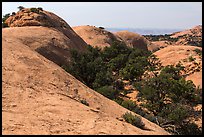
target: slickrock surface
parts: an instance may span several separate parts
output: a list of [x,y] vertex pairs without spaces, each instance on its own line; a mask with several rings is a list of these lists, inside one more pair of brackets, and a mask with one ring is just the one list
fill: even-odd
[[137,48],[145,50],[148,50],[147,47],[149,43],[149,41],[144,37],[143,36],[136,33],[131,32],[127,31],[121,31],[117,32],[114,34],[124,40],[127,45],[128,46],[133,48]]
[[105,48],[103,47],[108,47],[112,45],[114,41],[118,42],[120,42],[123,40],[121,39],[120,38],[116,36],[112,33],[104,29],[99,28],[94,26],[90,26],[86,25],[88,26],[76,26],[71,28],[88,44],[94,47],[99,47],[101,49]]
[[[3,134],[139,134],[168,134],[167,132],[155,124],[143,118],[141,119],[149,130],[143,130],[133,126],[132,125],[121,120],[121,116],[128,110],[120,106],[116,103],[108,99],[96,92],[90,89],[59,67],[59,66],[43,57],[43,56],[32,50],[18,39],[14,39],[8,35],[5,35],[3,30],[2,43],[2,96],[2,128]],[[79,102],[85,100],[89,103],[89,107]]]

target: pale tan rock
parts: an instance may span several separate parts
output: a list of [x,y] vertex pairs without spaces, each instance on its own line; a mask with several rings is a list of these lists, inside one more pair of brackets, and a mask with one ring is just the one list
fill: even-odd
[[90,26],[86,25],[88,26],[76,26],[71,28],[88,44],[94,47],[99,47],[97,48],[103,49],[104,47],[108,47],[112,45],[114,41],[115,42],[120,42],[123,40],[121,39],[120,38],[116,36],[112,33],[104,29],[99,28],[94,26]]
[[121,31],[117,32],[114,34],[124,40],[127,45],[128,46],[133,48],[137,48],[145,50],[148,50],[147,47],[149,43],[149,41],[144,37],[143,36],[136,33],[131,32],[127,31]]

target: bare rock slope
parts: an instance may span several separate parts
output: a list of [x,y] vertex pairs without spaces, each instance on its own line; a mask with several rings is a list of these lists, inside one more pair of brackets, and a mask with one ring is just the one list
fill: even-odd
[[87,51],[86,50],[87,45],[81,37],[79,37],[65,21],[56,15],[50,12],[43,10],[34,11],[28,8],[17,12],[16,15],[10,16],[6,21],[6,22],[10,28],[5,28],[3,33],[12,37],[13,37],[15,41],[16,39],[21,40],[22,43],[28,46],[33,50],[35,50],[47,58],[53,61],[59,65],[68,65],[70,58],[70,49],[75,49],[81,52]]
[[120,38],[116,36],[112,33],[102,28],[94,27],[96,26],[92,26],[86,25],[88,26],[76,26],[71,28],[88,44],[94,47],[99,47],[97,48],[103,49],[104,47],[108,47],[112,45],[114,41],[115,42],[120,42],[123,40],[121,39]]
[[141,35],[139,35],[139,34],[127,31],[118,31],[120,32],[116,32],[115,35],[119,37],[124,40],[124,41],[127,45],[128,46],[133,48],[137,48],[145,50],[148,50],[147,47],[149,43],[147,39]]
[[179,32],[174,33],[170,36],[173,38],[177,38],[179,40],[175,43],[178,44],[189,45],[202,47],[202,27],[203,26],[199,25],[194,27],[190,29],[189,29]]
[[[68,63],[69,58],[68,51],[71,49],[76,49],[82,51],[86,50],[86,43],[61,19],[52,13],[45,11],[34,11],[30,9],[24,9],[7,19],[7,21],[10,28],[3,28],[2,31],[2,133],[5,134],[169,134],[157,125],[143,118],[142,119],[145,125],[145,130],[133,126],[122,119],[122,115],[129,110],[122,107],[115,102],[110,100],[89,88],[58,66],[64,63]],[[87,101],[89,106],[82,104],[83,101]]]
[[[22,42],[22,40],[13,38],[13,36],[7,35],[3,30],[2,43],[2,85],[2,128],[3,134],[169,134],[158,126],[143,118],[142,120],[148,130],[143,130],[121,120],[121,116],[128,110],[120,106],[116,103],[108,99],[96,92],[90,89],[58,66],[54,63],[48,60],[38,53],[32,50]],[[89,107],[79,102],[85,100],[89,103]]]

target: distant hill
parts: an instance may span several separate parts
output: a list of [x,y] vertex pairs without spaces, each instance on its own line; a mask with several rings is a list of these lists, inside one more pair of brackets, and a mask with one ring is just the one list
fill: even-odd
[[148,47],[149,50],[154,52],[162,48],[166,47],[170,45],[180,45],[193,46],[202,47],[202,25],[198,25],[190,29],[180,31],[172,33],[173,34],[157,35],[144,35],[145,38],[150,41],[150,43]]
[[90,26],[89,25],[85,26],[76,26],[71,28],[85,41],[90,45],[94,47],[99,47],[101,49],[105,48],[103,47],[108,47],[112,45],[114,41],[115,42],[122,42],[122,39],[110,32],[104,29],[99,27],[99,28],[94,26]]
[[118,31],[120,32],[115,32],[114,34],[122,39],[123,39],[123,40],[126,44],[128,46],[132,48],[137,48],[145,50],[148,50],[147,47],[149,43],[149,42],[146,38],[139,34],[127,31]]
[[160,35],[171,34],[175,32],[182,31],[182,29],[160,29],[154,28],[150,29],[144,28],[106,28],[107,30],[112,32],[125,31],[123,30],[127,31],[137,33],[141,35]]

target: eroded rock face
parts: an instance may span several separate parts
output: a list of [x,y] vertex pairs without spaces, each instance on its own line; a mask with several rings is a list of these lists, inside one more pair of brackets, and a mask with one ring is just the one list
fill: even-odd
[[68,24],[65,21],[54,14],[50,12],[42,10],[35,9],[37,10],[35,11],[31,10],[33,9],[27,8],[19,11],[14,15],[10,16],[6,21],[9,27],[15,27],[32,26],[38,26],[53,27],[70,28]]
[[127,45],[128,46],[133,48],[137,48],[145,50],[149,50],[147,48],[148,43],[149,43],[147,39],[140,35],[139,34],[127,31],[120,31],[115,33],[116,35],[117,36],[124,40]]

